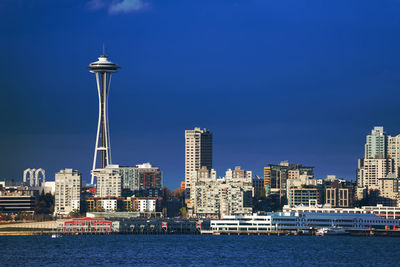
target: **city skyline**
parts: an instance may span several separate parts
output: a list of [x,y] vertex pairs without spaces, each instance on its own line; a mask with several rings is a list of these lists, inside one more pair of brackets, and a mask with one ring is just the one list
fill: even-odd
[[[393,34],[399,26],[397,15],[400,4],[365,2],[361,11],[358,4],[339,1],[324,6],[315,1],[306,4],[293,1],[286,3],[238,2],[231,4],[220,1],[213,3],[193,3],[149,1],[138,10],[123,10],[117,6],[97,8],[73,1],[60,1],[50,4],[43,0],[25,5],[15,1],[6,1],[0,4],[3,41],[0,45],[7,66],[1,66],[0,99],[1,147],[2,169],[0,179],[21,179],[25,168],[42,168],[46,170],[48,180],[53,180],[56,172],[67,167],[81,171],[84,181],[89,182],[92,163],[98,104],[91,75],[86,70],[87,63],[100,54],[103,41],[113,60],[124,66],[113,86],[119,89],[111,92],[110,117],[113,140],[113,162],[132,166],[149,161],[163,171],[164,185],[175,189],[184,178],[184,131],[195,127],[208,128],[213,134],[213,165],[219,172],[237,165],[262,177],[264,165],[286,161],[315,166],[315,177],[323,177],[330,174],[355,181],[358,158],[362,157],[365,137],[374,126],[383,126],[391,136],[400,133],[396,99],[400,96],[398,84],[400,37]],[[100,37],[104,29],[108,32],[108,38]],[[27,63],[35,62],[36,68]]]

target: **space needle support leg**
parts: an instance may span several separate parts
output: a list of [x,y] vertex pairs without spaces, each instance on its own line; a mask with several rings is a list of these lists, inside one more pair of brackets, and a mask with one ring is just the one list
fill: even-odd
[[104,73],[103,80],[102,79],[103,85],[103,126],[102,128],[103,134],[102,138],[105,140],[102,140],[102,141],[104,145],[105,149],[104,153],[106,154],[101,158],[104,160],[103,164],[106,168],[109,164],[109,160],[108,155],[109,157],[109,153],[108,147],[109,149],[108,140],[108,123],[106,114],[107,114],[108,91],[107,84],[107,73]]
[[110,72],[109,76],[107,90],[107,94],[106,109],[106,113],[107,127],[106,132],[107,130],[107,143],[108,153],[107,160],[109,164],[112,164],[111,150],[110,139],[109,127],[108,112],[108,101],[110,89],[111,81],[112,74]]
[[[96,79],[98,92],[99,102],[99,108],[98,125],[96,139],[95,150],[94,155],[94,159],[93,164],[92,171],[96,168],[97,154],[98,145],[100,128],[101,120],[101,97],[100,88],[99,77],[99,73],[96,73]],[[91,184],[94,184],[94,176],[92,172],[91,180]]]

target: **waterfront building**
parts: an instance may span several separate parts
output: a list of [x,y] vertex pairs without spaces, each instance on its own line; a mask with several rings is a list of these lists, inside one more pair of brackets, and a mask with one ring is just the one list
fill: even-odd
[[85,217],[87,218],[75,218],[71,220],[63,222],[57,222],[57,231],[65,233],[104,233],[119,232],[119,221],[109,221],[102,218],[91,218]]
[[306,212],[278,212],[274,213],[268,213],[264,215],[258,215],[256,214],[244,216],[226,216],[219,220],[211,220],[211,230],[216,231],[255,231],[253,232],[262,231],[295,230],[304,230],[317,229],[325,227],[340,227],[346,230],[349,229],[366,229],[377,228],[384,229],[388,227],[392,227],[394,228],[399,226],[399,220],[395,219],[385,219],[370,213],[363,214],[355,213],[328,213]]
[[251,214],[252,210],[252,172],[243,170],[239,167],[235,167],[235,170],[227,169],[225,177],[217,179],[217,175],[215,170],[209,170],[205,167],[203,167],[198,171],[192,173],[192,178],[193,184],[190,193],[191,199],[190,199],[193,206],[189,213],[192,216],[204,218],[205,217],[218,218],[226,215],[243,214]]
[[188,199],[190,195],[190,190],[192,185],[191,176],[192,172],[195,172],[199,170],[203,167],[205,167],[209,170],[213,169],[212,168],[212,133],[206,129],[201,129],[197,127],[192,130],[185,130],[185,188]]
[[27,195],[0,195],[0,212],[10,213],[27,212],[34,212],[35,204],[36,199],[35,196]]
[[384,206],[381,204],[374,206],[363,206],[360,208],[334,208],[329,205],[324,205],[306,206],[301,205],[299,206],[291,207],[288,205],[283,206],[283,212],[303,212],[326,213],[363,213],[361,214],[367,213],[371,213],[381,217],[385,219],[400,219],[400,207],[394,207]]
[[71,211],[75,210],[80,211],[81,190],[82,184],[82,177],[80,173],[76,170],[70,169],[61,170],[55,174],[55,200],[54,215],[68,215]]
[[35,208],[35,203],[40,192],[37,187],[32,187],[23,185],[21,186],[6,186],[5,182],[0,182],[0,212],[12,213],[23,212],[29,212],[33,213]]

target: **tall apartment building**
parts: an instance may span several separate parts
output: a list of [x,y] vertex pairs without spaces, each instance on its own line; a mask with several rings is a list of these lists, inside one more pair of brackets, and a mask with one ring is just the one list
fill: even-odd
[[384,131],[383,127],[379,126],[375,126],[372,131],[370,135],[367,135],[366,139],[365,150],[364,158],[369,159],[386,158],[387,154],[387,136],[384,132]]
[[391,137],[384,132],[383,127],[374,127],[370,135],[367,136],[366,141],[364,158],[358,160],[357,181],[358,191],[364,190],[365,192],[375,194],[378,192],[378,203],[389,205],[394,205],[398,200],[398,187],[400,160],[400,135]]
[[398,206],[399,202],[400,202],[399,185],[399,180],[397,176],[393,173],[388,175],[385,178],[379,179],[379,186],[380,198],[378,199],[379,203],[379,204],[383,204],[386,206]]
[[76,210],[80,210],[81,191],[82,183],[82,177],[80,173],[76,170],[70,169],[61,170],[55,174],[55,215],[68,215],[71,211]]
[[122,189],[122,177],[121,172],[118,165],[109,165],[105,168],[103,168],[92,170],[93,175],[96,176],[97,183],[96,186],[96,197],[120,197]]
[[193,209],[191,216],[204,218],[205,217],[220,218],[229,215],[251,215],[252,211],[252,172],[241,170],[239,166],[232,170],[227,170],[224,178],[217,178],[215,170],[208,171],[206,167],[202,167],[202,169],[197,172],[192,172],[192,187],[190,192]]
[[398,136],[388,136],[387,154],[388,158],[389,158],[393,159],[394,171],[396,175],[396,177],[399,177],[400,171],[399,173],[400,167],[400,135],[396,135]]
[[212,169],[212,133],[205,129],[201,129],[196,127],[194,130],[186,130],[185,133],[185,183],[186,195],[189,197],[192,184],[191,177],[191,173],[200,170],[203,166],[210,170]]
[[366,158],[367,159],[359,159],[359,167],[357,171],[357,183],[359,187],[367,187],[370,189],[378,189],[379,185],[379,179],[387,177],[387,175],[394,172],[393,160],[388,158],[382,158],[384,159],[378,158],[374,159],[374,158],[370,159]]
[[154,167],[149,163],[145,163],[140,165],[136,165],[136,169],[138,184],[138,189],[137,189],[143,196],[152,197],[157,197],[161,195],[162,181],[162,174],[159,168],[155,167]]

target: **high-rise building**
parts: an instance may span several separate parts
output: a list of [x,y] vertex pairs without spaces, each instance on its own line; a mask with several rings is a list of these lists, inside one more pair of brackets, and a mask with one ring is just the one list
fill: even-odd
[[387,177],[387,175],[394,172],[393,165],[393,159],[359,159],[359,167],[357,173],[357,183],[359,187],[367,187],[370,189],[378,189],[379,185],[379,179]]
[[388,175],[384,178],[379,179],[379,187],[380,197],[377,201],[381,204],[383,204],[386,206],[397,206],[399,202],[400,198],[399,191],[399,180],[396,174],[393,173]]
[[122,189],[122,177],[121,172],[118,165],[110,165],[105,168],[96,169],[92,171],[95,176],[97,180],[96,189],[96,197],[120,197]]
[[387,136],[384,131],[383,127],[379,126],[376,126],[371,132],[371,134],[366,136],[365,153],[364,158],[369,159],[373,159],[380,158],[378,159],[386,158],[387,154]]
[[194,130],[186,130],[185,133],[185,183],[186,195],[189,196],[190,194],[190,189],[192,185],[191,178],[191,173],[200,170],[203,166],[210,170],[212,169],[212,133],[205,129],[201,129],[196,127]]
[[252,178],[253,196],[254,197],[261,197],[266,195],[264,184],[264,179],[259,177],[260,176],[256,176]]
[[75,210],[80,211],[81,190],[82,186],[82,177],[80,173],[76,170],[70,169],[61,170],[55,174],[55,215],[68,215],[71,211]]
[[[400,135],[391,137],[385,133],[382,127],[374,127],[370,135],[367,136],[366,141],[364,158],[358,160],[357,179],[357,192],[364,192],[370,196],[370,199],[376,199],[377,203],[387,205],[395,205],[398,200],[399,171],[400,163]],[[359,194],[359,198],[365,196],[364,194]]]
[[136,165],[137,174],[138,180],[138,190],[142,195],[143,196],[153,197],[157,197],[161,195],[162,181],[162,174],[159,168],[155,167],[154,167],[149,163],[143,163],[145,164]]
[[399,173],[400,167],[400,135],[396,135],[398,136],[388,136],[387,154],[388,158],[394,159],[393,160],[394,167],[394,171],[396,175],[396,177],[399,177],[400,171]]
[[[98,59],[98,61],[94,62],[89,65],[90,72],[94,73],[96,77],[97,86],[99,102],[99,108],[98,125],[96,139],[95,150],[92,170],[94,170],[99,167],[97,167],[97,155],[100,151],[100,164],[99,168],[105,168],[112,163],[111,156],[111,150],[109,130],[108,115],[108,97],[110,89],[111,79],[112,74],[116,72],[119,66],[111,62],[105,54],[103,49],[103,54]],[[94,173],[92,172],[92,176],[91,183],[94,184]]]

